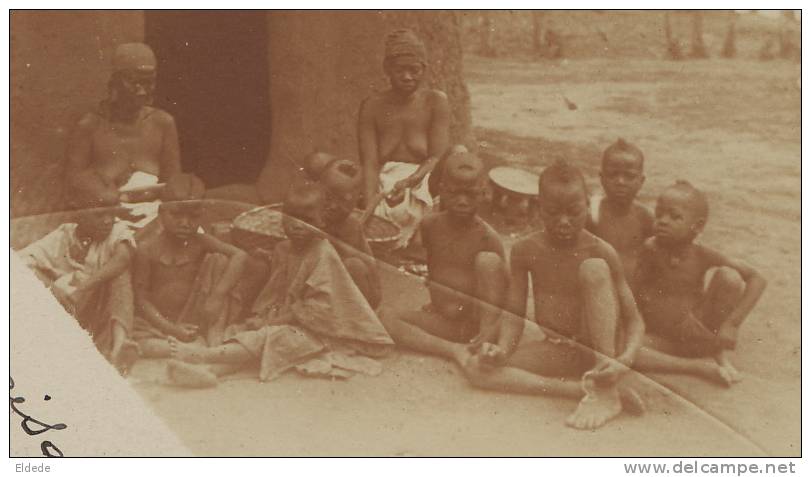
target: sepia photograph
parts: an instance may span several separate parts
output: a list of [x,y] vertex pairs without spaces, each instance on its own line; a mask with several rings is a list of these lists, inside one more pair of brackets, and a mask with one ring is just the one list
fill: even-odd
[[[801,10],[14,10],[9,10],[10,457],[752,457],[801,458]],[[769,461],[759,461],[748,473],[794,473],[768,469]],[[625,465],[625,474],[649,472]]]

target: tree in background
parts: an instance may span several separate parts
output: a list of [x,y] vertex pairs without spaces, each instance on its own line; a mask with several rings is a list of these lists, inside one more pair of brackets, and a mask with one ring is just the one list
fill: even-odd
[[722,58],[734,58],[737,52],[736,45],[736,29],[737,13],[733,10],[729,12],[729,19],[727,32],[721,54]]
[[674,36],[672,31],[671,16],[671,12],[667,11],[664,14],[664,29],[666,44],[666,58],[673,60],[683,60],[683,55],[678,41]]
[[760,59],[766,61],[777,58],[799,60],[800,58],[800,48],[797,40],[799,37],[799,26],[795,11],[791,10],[783,10],[775,28],[765,36],[764,41],[759,54]]
[[692,26],[691,47],[690,58],[701,59],[708,57],[703,37],[703,15],[701,11],[694,11],[692,14]]
[[800,54],[800,50],[795,41],[797,25],[797,18],[794,10],[783,10],[781,13],[781,20],[778,33],[779,45],[779,57],[785,59],[790,59],[799,58]]
[[532,37],[533,51],[536,56],[540,57],[544,57],[544,48],[543,33],[544,15],[543,11],[534,10],[531,12],[532,22]]
[[497,55],[492,44],[492,40],[493,22],[490,13],[486,11],[481,12],[480,33],[480,39],[479,54],[486,57],[493,57]]

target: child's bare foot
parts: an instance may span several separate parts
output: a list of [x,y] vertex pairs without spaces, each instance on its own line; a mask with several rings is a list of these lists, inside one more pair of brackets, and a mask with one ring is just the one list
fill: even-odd
[[646,413],[646,406],[645,402],[635,389],[627,385],[619,384],[617,387],[618,392],[623,411],[635,416],[640,416]]
[[583,386],[586,394],[580,402],[577,408],[566,420],[566,424],[577,429],[595,429],[603,425],[622,411],[622,404],[620,398],[620,394],[616,386],[596,386],[592,377],[587,372],[583,378]]
[[111,357],[113,364],[122,376],[127,376],[134,363],[140,358],[140,351],[137,343],[126,339]]
[[739,372],[730,364],[724,366],[711,362],[702,363],[701,367],[699,370],[701,375],[710,381],[714,382],[723,386],[728,387],[737,382],[741,379]]
[[169,382],[175,385],[180,386],[194,388],[205,388],[217,386],[217,377],[204,366],[191,364],[176,360],[171,360],[167,362],[167,377]]
[[454,344],[453,355],[454,360],[460,367],[465,368],[468,364],[469,360],[474,356],[465,344]]
[[184,343],[174,337],[170,336],[168,339],[170,350],[170,357],[182,361],[189,363],[203,363],[203,358],[202,351],[205,351],[202,347]]
[[730,385],[740,382],[743,378],[742,373],[732,364],[731,357],[732,351],[724,350],[717,355],[715,359],[719,367],[719,374],[721,374],[723,380]]
[[730,364],[728,365],[718,366],[718,372],[722,380],[725,385],[730,386],[743,380],[743,375],[735,368]]

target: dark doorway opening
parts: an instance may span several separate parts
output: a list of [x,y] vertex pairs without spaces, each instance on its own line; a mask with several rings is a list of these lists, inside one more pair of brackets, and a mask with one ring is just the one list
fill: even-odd
[[145,16],[145,40],[154,49],[159,62],[155,104],[174,116],[179,131],[183,170],[197,174],[210,187],[238,182],[254,184],[266,160],[269,148],[271,118],[270,113],[267,19],[265,12],[235,11],[146,11]]

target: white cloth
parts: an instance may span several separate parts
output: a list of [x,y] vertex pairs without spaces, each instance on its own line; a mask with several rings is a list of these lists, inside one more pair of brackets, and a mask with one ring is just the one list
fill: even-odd
[[86,255],[82,262],[76,260],[71,256],[70,249],[79,242],[76,233],[77,224],[73,223],[62,224],[53,231],[41,239],[31,244],[18,252],[28,266],[48,273],[56,278],[54,285],[69,294],[75,288],[75,284],[79,283],[97,271],[110,260],[118,243],[124,242],[135,248],[135,242],[132,233],[124,221],[116,221],[109,235],[101,242],[94,242],[90,244]]
[[[406,190],[403,202],[390,208],[385,199],[380,202],[375,210],[375,214],[392,222],[400,227],[401,234],[397,244],[400,248],[406,246],[416,231],[423,216],[430,212],[433,206],[433,200],[428,188],[429,172],[416,187]],[[391,191],[396,183],[410,176],[419,168],[419,164],[396,162],[387,162],[382,167],[379,176],[379,190],[387,193]]]
[[599,213],[602,202],[605,197],[601,194],[597,193],[590,198],[589,205],[589,210],[590,216],[592,223],[597,224],[599,223],[600,215]]
[[[141,228],[157,217],[160,203],[160,199],[148,202],[128,203],[121,203],[122,207],[128,209],[130,213],[137,216],[144,215],[145,217],[137,222],[130,223],[133,228]],[[159,179],[157,176],[140,171],[136,171],[130,177],[126,184],[119,189],[120,192],[125,192],[132,189],[148,186],[157,185]]]

